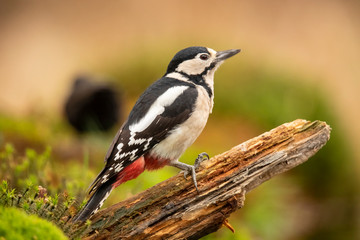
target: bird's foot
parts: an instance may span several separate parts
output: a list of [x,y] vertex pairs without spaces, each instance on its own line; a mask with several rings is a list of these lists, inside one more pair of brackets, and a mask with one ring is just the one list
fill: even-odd
[[204,161],[205,160],[206,160],[210,159],[209,155],[205,152],[201,153],[200,153],[196,159],[194,165],[195,169],[199,169],[197,168],[201,165],[199,164]]
[[[210,159],[209,155],[205,152],[199,154],[195,161],[194,166],[188,165],[195,168],[194,169],[194,170],[198,169],[199,166],[202,161]],[[192,174],[192,169],[188,168],[188,169],[184,171],[184,177],[186,180],[187,175],[191,172]]]
[[195,167],[191,165],[187,165],[186,169],[184,169],[184,179],[185,177],[185,180],[189,173],[191,175],[194,185],[198,193],[199,193],[199,191],[197,185],[196,175],[195,170],[196,168]]
[[199,191],[197,185],[196,175],[195,170],[198,169],[199,166],[202,161],[207,160],[209,159],[209,155],[205,152],[199,154],[195,161],[194,166],[190,165],[187,166],[189,167],[184,170],[184,176],[185,180],[187,176],[189,174],[191,174],[193,182],[198,193],[199,193]]
[[198,193],[199,193],[199,191],[197,185],[196,174],[195,170],[199,167],[200,163],[206,159],[209,159],[209,155],[207,153],[203,152],[204,153],[199,154],[195,161],[195,164],[193,165],[189,165],[178,161],[170,162],[169,165],[180,169],[183,170],[184,174],[184,176],[185,180],[187,176],[190,175],[191,175],[194,185]]

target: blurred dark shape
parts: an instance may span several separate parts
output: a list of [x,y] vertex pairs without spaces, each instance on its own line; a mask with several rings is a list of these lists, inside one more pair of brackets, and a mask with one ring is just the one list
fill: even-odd
[[91,77],[85,76],[81,76],[75,79],[71,92],[65,103],[65,115],[70,124],[80,133],[99,131],[106,131],[113,127],[120,119],[121,107],[119,92],[114,90],[109,84],[96,82]]

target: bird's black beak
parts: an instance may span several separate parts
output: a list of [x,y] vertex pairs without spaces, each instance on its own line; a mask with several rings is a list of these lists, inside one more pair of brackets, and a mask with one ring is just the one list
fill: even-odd
[[221,51],[217,52],[216,57],[216,59],[218,62],[223,61],[235,55],[240,52],[240,49],[233,49],[229,50]]

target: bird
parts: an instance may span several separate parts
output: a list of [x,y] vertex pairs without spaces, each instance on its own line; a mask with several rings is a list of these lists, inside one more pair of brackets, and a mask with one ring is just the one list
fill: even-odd
[[104,81],[100,82],[94,77],[86,75],[81,75],[75,78],[71,91],[64,104],[64,114],[69,124],[80,134],[91,132],[98,132],[102,131],[104,132],[109,130],[118,122],[121,117],[122,110],[121,97],[120,91],[115,91],[110,84],[104,83]]
[[222,51],[216,51],[210,48],[197,46],[193,46],[181,50],[175,54],[168,66],[165,74],[146,89],[137,100],[127,119],[115,136],[105,157],[105,166],[92,183],[88,189],[88,200],[84,207],[74,217],[75,222],[86,220],[98,211],[113,190],[123,183],[137,177],[145,170],[155,170],[167,166],[172,166],[184,171],[184,177],[190,174],[196,189],[199,193],[195,171],[201,161],[209,157],[207,153],[199,154],[193,166],[180,162],[179,158],[185,151],[197,138],[204,128],[214,105],[214,73],[225,60],[239,53],[241,49],[233,49]]

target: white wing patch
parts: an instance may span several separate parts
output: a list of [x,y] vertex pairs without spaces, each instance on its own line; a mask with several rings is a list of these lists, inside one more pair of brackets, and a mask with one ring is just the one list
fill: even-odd
[[151,138],[147,139],[147,142],[144,146],[143,152],[144,151],[146,151],[149,147],[150,141],[154,138],[150,137]]
[[130,132],[130,137],[129,141],[130,140],[128,144],[130,146],[135,144],[140,145],[146,141],[148,139],[142,138],[136,139],[134,138],[136,133],[131,131]]
[[121,159],[130,155],[131,155],[130,160],[131,161],[135,160],[136,158],[135,153],[139,150],[137,149],[134,150],[129,152],[125,152],[120,154],[119,157]]
[[117,146],[118,151],[115,156],[114,160],[117,161],[119,158],[120,160],[120,154],[122,150],[122,147],[125,145],[123,143],[119,143]]
[[141,132],[147,128],[155,119],[156,117],[164,112],[165,108],[166,107],[171,105],[177,98],[180,95],[187,89],[190,87],[188,86],[176,86],[170,88],[161,95],[156,100],[152,105],[144,117],[137,122],[129,126],[130,131],[133,132]]
[[119,163],[115,165],[115,172],[120,172],[123,168],[122,163]]
[[[155,102],[151,106],[148,111],[143,118],[141,118],[138,122],[133,124],[129,126],[130,133],[130,137],[127,144],[129,146],[136,145],[140,145],[144,144],[143,151],[149,150],[148,149],[151,141],[154,137],[144,138],[140,138],[136,139],[136,133],[144,131],[148,127],[152,124],[156,117],[164,112],[166,106],[170,106],[189,86],[177,86],[170,88],[157,98]],[[133,161],[137,159],[136,153],[138,149],[126,152],[121,152],[123,151],[124,143],[119,143],[116,148],[118,150],[115,156],[114,160],[117,161],[120,159],[123,159],[130,156],[129,160]],[[114,167],[115,172],[120,172],[124,168],[122,163],[117,163]],[[107,177],[105,174],[103,181],[107,181]]]
[[109,174],[106,174],[102,177],[103,181],[102,179],[101,183],[106,183],[104,182],[108,181]]
[[[115,159],[115,162],[120,159],[122,159],[130,155],[129,161],[133,161],[137,159],[136,153],[139,149],[135,149],[131,151],[122,153],[122,149],[124,145],[123,143],[119,143],[117,146],[118,151],[115,156],[114,161]],[[150,142],[153,138],[154,137],[146,138],[148,139],[144,138],[135,139],[135,137],[136,133],[132,132],[130,132],[130,137],[128,145],[130,146],[135,145],[140,145],[146,142],[144,146],[143,151],[145,151],[149,148]],[[115,164],[115,167],[112,167],[108,169],[111,170],[115,168],[115,172],[120,172],[123,168],[121,161],[120,163]],[[104,175],[102,183],[107,181],[107,175]]]

